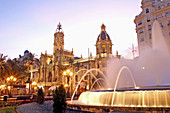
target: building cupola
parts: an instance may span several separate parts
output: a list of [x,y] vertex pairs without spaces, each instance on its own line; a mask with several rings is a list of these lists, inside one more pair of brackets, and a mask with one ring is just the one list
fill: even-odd
[[109,40],[110,42],[110,37],[107,33],[105,29],[106,27],[103,23],[101,27],[101,32],[98,36],[97,41]]
[[96,53],[98,58],[103,57],[107,57],[112,56],[112,45],[113,45],[109,35],[108,35],[106,31],[106,27],[103,23],[101,26],[101,31],[99,35],[98,36],[96,43]]

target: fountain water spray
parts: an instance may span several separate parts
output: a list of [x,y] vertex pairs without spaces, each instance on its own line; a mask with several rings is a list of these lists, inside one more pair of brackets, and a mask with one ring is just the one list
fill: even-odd
[[115,96],[115,92],[117,87],[118,81],[122,71],[124,70],[122,69],[127,69],[130,74],[133,81],[134,87],[137,88],[136,85],[135,81],[131,72],[127,66],[123,66],[120,70],[117,77],[115,84],[114,89],[112,100],[112,104],[111,104],[113,107],[113,104]]
[[[100,80],[106,81],[102,78],[99,78],[95,80],[90,89],[91,91],[92,89],[96,82],[97,82]],[[101,81],[100,83],[99,81],[100,85],[99,85],[101,88]]]
[[93,69],[88,70],[82,77],[78,83],[74,92],[72,96],[71,101],[71,103],[73,99],[78,88],[81,82],[84,78],[86,76],[88,76],[86,75],[90,72],[94,78],[97,79],[91,72],[92,71],[97,71],[107,80],[106,76],[98,69],[91,68]]

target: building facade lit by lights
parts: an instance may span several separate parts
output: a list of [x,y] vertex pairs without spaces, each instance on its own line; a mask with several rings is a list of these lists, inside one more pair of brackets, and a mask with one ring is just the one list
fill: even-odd
[[[106,72],[106,68],[108,61],[108,59],[113,58],[120,58],[120,55],[118,55],[118,51],[114,57],[112,54],[112,45],[113,45],[110,37],[107,33],[106,31],[106,27],[103,23],[101,26],[101,31],[97,38],[95,46],[96,46],[96,56],[92,56],[91,52],[88,58],[76,57],[74,57],[74,54],[73,49],[70,51],[65,49],[64,46],[64,32],[63,32],[61,24],[59,23],[56,31],[54,34],[53,53],[52,55],[47,54],[47,50],[44,54],[42,52],[40,58],[39,75],[38,77],[33,75],[32,77],[32,81],[36,81],[38,86],[42,86],[47,88],[45,89],[49,89],[52,86],[56,86],[62,84],[68,86],[68,81],[71,82],[71,78],[75,77],[74,78],[72,82],[72,87],[74,87],[74,84],[78,82],[86,71],[82,71],[77,74],[78,71],[82,69],[88,69],[95,68],[99,69],[104,73]],[[83,81],[86,87],[88,87],[87,89],[92,85],[93,79],[91,76],[88,76],[83,79]],[[72,72],[73,76],[69,77],[62,73],[65,71],[68,70]],[[92,73],[96,76],[100,76],[98,72],[94,72]]]
[[162,29],[163,34],[165,38],[165,40],[168,46],[169,52],[170,50],[170,1],[168,0],[142,0],[141,4],[142,12],[138,15],[135,17],[134,22],[136,25],[136,29],[138,44],[139,54],[141,54],[141,53],[149,48],[152,48],[152,26],[154,21],[157,20],[159,22]]

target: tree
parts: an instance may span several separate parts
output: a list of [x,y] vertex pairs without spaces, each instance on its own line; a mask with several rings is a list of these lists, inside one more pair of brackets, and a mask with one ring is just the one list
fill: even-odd
[[38,90],[36,102],[39,104],[43,104],[44,102],[44,94],[42,88],[39,88]]
[[6,57],[8,56],[3,56],[3,54],[0,54],[0,79],[1,77],[0,82],[2,82],[2,84],[5,84],[6,75],[5,77],[6,73],[6,70],[12,69],[11,68],[6,61]]
[[17,82],[22,82],[23,79],[25,82],[26,76],[26,71],[28,67],[23,64],[22,61],[19,60],[15,58],[15,59],[12,60],[10,59],[7,60],[8,65],[12,68],[8,70],[6,70],[6,75],[11,76],[13,76],[19,79],[18,80]]
[[60,85],[58,89],[57,87],[56,89],[53,96],[53,102],[54,100],[53,107],[53,112],[56,113],[62,113],[66,111],[66,92],[63,86],[64,85]]

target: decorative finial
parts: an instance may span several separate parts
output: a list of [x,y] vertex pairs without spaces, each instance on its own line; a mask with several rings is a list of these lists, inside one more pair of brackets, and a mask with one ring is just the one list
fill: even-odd
[[62,30],[61,26],[60,21],[57,28],[60,32],[61,28]]
[[107,27],[103,24],[105,23],[102,23],[101,30],[104,31],[105,31],[105,27]]

